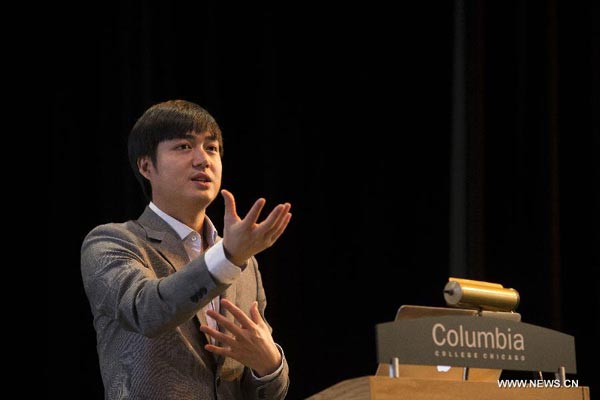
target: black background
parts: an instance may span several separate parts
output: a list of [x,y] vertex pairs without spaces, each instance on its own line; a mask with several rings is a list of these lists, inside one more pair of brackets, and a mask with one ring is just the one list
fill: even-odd
[[[202,105],[220,122],[225,142],[223,187],[235,193],[239,211],[244,213],[258,196],[267,198],[267,209],[282,201],[292,202],[293,219],[277,245],[258,255],[268,299],[267,316],[291,366],[290,399],[305,398],[340,381],[374,373],[376,367],[374,325],[391,320],[401,304],[443,306],[442,289],[450,275],[450,176],[453,114],[454,6],[452,2],[407,2],[388,7],[371,3],[336,7],[307,2],[274,6],[209,2],[148,4],[138,1],[124,1],[114,8],[101,5],[56,11],[74,14],[53,26],[53,100],[51,106],[51,225],[63,234],[51,235],[51,245],[62,263],[58,272],[49,276],[50,297],[63,312],[50,314],[50,332],[47,370],[50,394],[63,393],[66,376],[72,398],[103,399],[91,317],[79,274],[79,248],[84,235],[97,224],[137,218],[146,204],[129,168],[126,152],[127,133],[144,110],[154,103],[179,97]],[[580,385],[593,386],[593,352],[597,352],[600,260],[598,180],[599,114],[598,12],[588,3],[553,2],[534,4],[481,2],[475,17],[479,31],[467,43],[467,51],[480,59],[480,71],[465,70],[466,79],[478,72],[479,107],[467,108],[467,115],[479,115],[481,196],[476,211],[481,214],[480,263],[468,266],[469,278],[489,280],[519,290],[522,300],[518,310],[525,321],[575,335]],[[219,230],[222,226],[223,200],[219,197],[208,211]],[[552,153],[552,136],[558,140],[558,153]],[[558,195],[550,189],[557,182]]]

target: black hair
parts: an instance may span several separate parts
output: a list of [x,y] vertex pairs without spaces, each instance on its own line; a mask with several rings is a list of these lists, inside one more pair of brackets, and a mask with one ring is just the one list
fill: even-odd
[[153,105],[137,120],[130,133],[128,143],[128,151],[129,161],[136,178],[141,185],[143,192],[147,199],[151,201],[151,186],[149,182],[139,171],[137,163],[141,157],[149,156],[152,161],[156,166],[156,153],[159,143],[168,140],[183,138],[188,134],[193,132],[198,133],[210,132],[213,138],[219,142],[219,152],[222,158],[223,152],[223,144],[222,133],[216,121],[208,111],[196,104],[185,100],[170,100]]

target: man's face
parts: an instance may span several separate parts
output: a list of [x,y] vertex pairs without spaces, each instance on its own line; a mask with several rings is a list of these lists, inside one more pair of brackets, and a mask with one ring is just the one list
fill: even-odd
[[221,185],[222,169],[221,157],[219,151],[219,144],[209,131],[201,133],[189,133],[183,138],[168,140],[158,144],[156,154],[156,164],[154,165],[148,156],[140,162],[140,172],[150,181],[152,188],[152,200],[161,209],[168,210],[174,207],[199,207],[206,208],[217,196]]

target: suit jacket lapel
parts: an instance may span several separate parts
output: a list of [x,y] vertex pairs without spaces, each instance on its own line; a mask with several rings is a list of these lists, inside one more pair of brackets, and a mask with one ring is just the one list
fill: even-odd
[[[189,263],[189,257],[186,252],[182,241],[174,230],[161,218],[148,207],[146,207],[145,211],[140,217],[138,221],[145,230],[148,238],[154,243],[154,247],[173,268],[176,272]],[[200,324],[208,326],[204,309],[200,309],[196,314]],[[202,345],[210,342],[210,338],[205,334],[200,332],[201,337],[206,341]]]
[[[217,375],[226,381],[232,381],[240,377],[243,372],[243,366],[237,361],[229,357],[217,356]],[[237,290],[239,289],[239,285],[235,282],[222,293],[221,298],[226,299],[235,304],[237,296]],[[235,323],[233,315],[222,307],[220,309],[220,313],[226,317],[230,322]],[[222,326],[218,326],[220,331],[226,334],[230,334]]]
[[148,207],[145,210],[138,220],[139,224],[145,229],[148,239],[154,243],[156,249],[169,263],[176,271],[181,269],[184,266],[189,263],[189,259],[182,242],[174,230],[163,220]]
[[[221,299],[226,299],[235,304],[237,295],[236,296],[236,291],[238,286],[235,282],[229,286],[221,295]],[[221,306],[219,310],[221,315],[225,316],[230,322],[236,322],[232,314]],[[219,331],[227,333],[223,327],[219,326]]]
[[[178,271],[190,262],[189,257],[184,247],[181,239],[169,224],[168,224],[148,207],[146,208],[138,220],[138,222],[146,232],[146,235],[149,241],[160,255],[171,265],[172,269],[170,272]],[[208,352],[203,348],[206,343],[210,343],[206,335],[198,330],[197,337],[201,339],[199,348],[200,354],[196,351],[191,343],[186,343],[195,356],[203,360],[210,365],[215,365],[215,359],[212,354]],[[205,311],[201,310],[195,314],[201,325],[207,325]],[[162,274],[157,273],[157,276],[161,277],[169,275],[169,272]],[[181,326],[176,329],[181,330]]]
[[[155,243],[155,248],[171,265],[176,272],[189,263],[189,259],[182,242],[174,230],[148,207],[145,210],[138,220],[146,232],[148,238]],[[237,378],[243,371],[243,367],[240,369],[240,363],[230,358],[213,355],[217,363],[217,373],[223,380],[232,380]],[[235,304],[237,296],[238,285],[234,281],[221,295],[221,299],[225,298]],[[208,326],[205,310],[201,309],[196,314],[200,324]],[[219,307],[220,313],[226,317],[229,321],[235,322],[233,315],[222,307]],[[210,337],[202,333],[201,337],[206,340],[206,343],[210,343]],[[227,333],[223,327],[219,326],[221,332]],[[216,344],[220,346],[221,342]]]

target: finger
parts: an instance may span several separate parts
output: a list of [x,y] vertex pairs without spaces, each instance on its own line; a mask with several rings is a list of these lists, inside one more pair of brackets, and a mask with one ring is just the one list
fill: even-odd
[[232,337],[212,328],[208,326],[202,325],[201,327],[200,325],[200,330],[204,333],[210,336],[219,342],[220,342],[229,346],[230,346],[234,344],[236,340]]
[[249,225],[255,224],[258,219],[261,212],[266,202],[267,201],[263,198],[259,198],[254,204],[244,218],[243,221]]
[[253,322],[257,324],[260,324],[264,322],[262,317],[258,309],[258,302],[255,301],[252,305],[250,311],[250,315]]
[[222,315],[218,313],[213,310],[207,310],[207,315],[214,319],[218,325],[224,328],[235,336],[240,338],[243,334],[242,328]]
[[231,218],[238,219],[239,217],[236,210],[236,206],[235,199],[232,193],[225,189],[224,188],[221,192],[221,193],[224,199],[225,205],[225,218]]
[[226,356],[230,356],[232,352],[232,349],[228,347],[220,347],[210,344],[208,344],[204,346],[205,349],[210,352],[219,355]]
[[271,238],[271,239],[273,243],[278,240],[278,239],[283,233],[287,227],[291,219],[292,215],[291,213],[288,213],[285,217],[281,224],[273,234]]
[[239,322],[241,327],[249,329],[256,327],[253,322],[243,311],[230,301],[226,299],[221,299],[221,305],[232,314],[237,322]]
[[287,206],[280,204],[274,208],[264,221],[260,223],[257,229],[257,233],[264,235],[270,231],[273,227],[275,223],[284,211]]
[[275,231],[279,229],[279,228],[286,218],[291,207],[290,203],[285,203],[283,209],[279,215],[278,215],[276,220],[273,223],[271,227],[265,230],[264,235],[267,236],[272,236],[272,235]]

